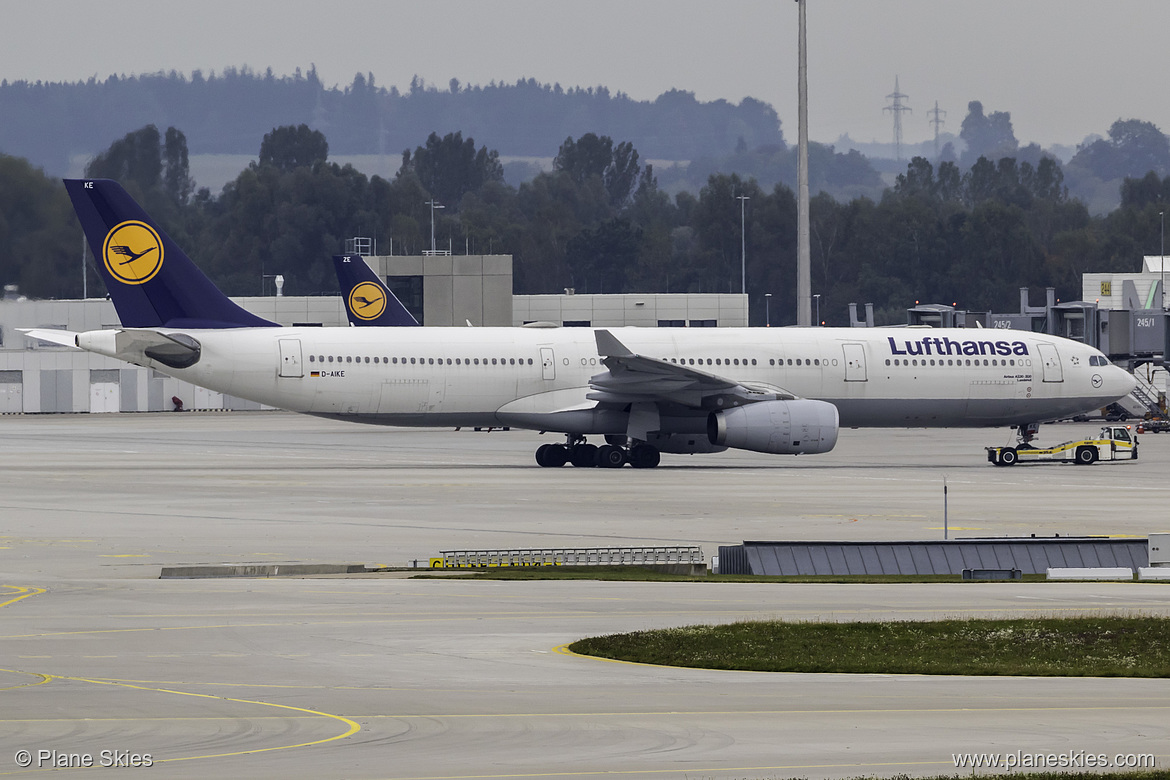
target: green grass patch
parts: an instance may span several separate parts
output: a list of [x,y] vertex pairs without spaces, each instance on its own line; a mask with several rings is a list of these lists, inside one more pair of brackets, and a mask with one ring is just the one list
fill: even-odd
[[645,631],[583,639],[568,646],[573,652],[618,660],[683,667],[782,672],[1064,676],[1170,677],[1170,617],[1105,617],[1033,618],[1002,620],[964,619],[928,622],[902,621],[836,623],[763,621]]
[[[975,777],[1009,777],[1013,780],[1170,780],[1170,770],[1129,770],[1098,773],[1094,772],[1075,772],[1061,771],[1039,772],[1024,772],[1014,771],[1004,774],[980,774]],[[970,780],[972,774],[939,775],[931,777],[913,777],[909,775],[902,774],[893,776],[888,780]],[[852,780],[874,780],[873,776],[852,778]]]

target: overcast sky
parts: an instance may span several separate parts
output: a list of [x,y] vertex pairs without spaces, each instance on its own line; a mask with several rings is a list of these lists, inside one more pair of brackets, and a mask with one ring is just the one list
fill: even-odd
[[[445,89],[451,78],[474,84],[530,78],[567,87],[603,85],[637,99],[651,99],[671,87],[691,91],[701,100],[759,98],[778,109],[787,139],[796,141],[797,4],[791,0],[381,0],[188,0],[0,0],[0,79],[65,81],[166,70],[218,72],[231,65],[284,74],[315,64],[324,83],[347,85],[357,72],[372,72],[378,84],[406,88],[415,74]],[[944,129],[957,133],[970,100],[981,100],[986,111],[1009,111],[1020,142],[1074,144],[1090,133],[1104,134],[1117,118],[1143,118],[1170,132],[1170,92],[1167,88],[1166,42],[1170,37],[1170,0],[808,0],[810,136],[829,143],[845,132],[858,141],[891,141],[893,121],[883,112],[896,75],[914,113],[904,115],[904,141],[917,142],[933,137],[927,112],[937,103],[946,113]]]

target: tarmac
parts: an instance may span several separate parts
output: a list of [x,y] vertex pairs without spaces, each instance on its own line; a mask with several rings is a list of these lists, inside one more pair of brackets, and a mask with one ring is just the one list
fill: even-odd
[[[751,619],[838,620],[1121,613],[1170,615],[1170,586],[1158,583],[744,584],[731,583],[501,582],[338,574],[299,578],[158,579],[164,566],[409,566],[449,549],[700,544],[708,555],[744,540],[941,538],[946,484],[946,534],[956,536],[1116,534],[1141,536],[1170,529],[1169,436],[1142,435],[1138,462],[992,467],[982,447],[1009,441],[1007,430],[845,430],[832,454],[794,458],[738,452],[709,456],[666,456],[657,470],[541,469],[532,458],[537,444],[555,439],[530,432],[382,429],[279,413],[0,416],[0,777],[89,762],[107,776],[348,778],[773,778],[958,774],[952,753],[1153,755],[1165,768],[1170,740],[1170,680],[770,674],[652,667],[573,656],[563,646],[581,637],[639,629]],[[1096,431],[1090,423],[1043,426],[1042,440],[1056,443]]]

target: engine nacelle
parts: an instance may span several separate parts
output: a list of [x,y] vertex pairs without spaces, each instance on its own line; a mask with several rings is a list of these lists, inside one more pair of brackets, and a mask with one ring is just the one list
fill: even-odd
[[811,454],[829,452],[836,444],[839,427],[838,409],[830,403],[815,400],[798,399],[786,401],[781,400],[760,402],[712,413],[708,416],[707,429],[709,442],[715,445],[773,454]]

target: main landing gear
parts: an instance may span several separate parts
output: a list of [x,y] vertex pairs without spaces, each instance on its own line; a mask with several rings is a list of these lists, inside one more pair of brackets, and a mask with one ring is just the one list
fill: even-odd
[[536,462],[542,467],[562,467],[568,462],[577,467],[619,468],[628,463],[635,468],[653,468],[659,465],[660,454],[657,448],[642,442],[635,443],[631,446],[624,446],[608,443],[599,447],[588,443],[582,435],[566,434],[566,444],[543,444],[535,452]]

